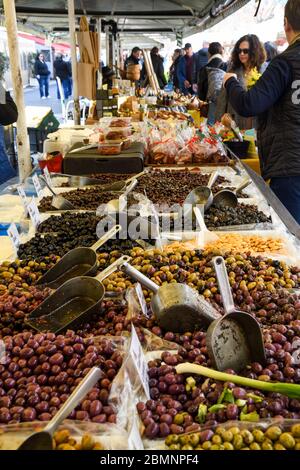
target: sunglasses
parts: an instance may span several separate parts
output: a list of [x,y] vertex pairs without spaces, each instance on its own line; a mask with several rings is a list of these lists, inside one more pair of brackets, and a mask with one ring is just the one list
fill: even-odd
[[238,49],[238,53],[241,54],[242,54],[242,53],[246,55],[247,54],[249,54],[249,49]]

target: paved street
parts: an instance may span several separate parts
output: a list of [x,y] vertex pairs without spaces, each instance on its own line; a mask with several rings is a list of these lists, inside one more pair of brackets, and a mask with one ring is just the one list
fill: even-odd
[[61,120],[62,116],[61,105],[60,100],[57,99],[57,89],[55,81],[51,81],[49,89],[50,94],[50,98],[43,100],[40,97],[38,85],[37,87],[28,87],[24,89],[24,93],[25,103],[26,106],[42,106],[40,107],[50,106],[58,120]]

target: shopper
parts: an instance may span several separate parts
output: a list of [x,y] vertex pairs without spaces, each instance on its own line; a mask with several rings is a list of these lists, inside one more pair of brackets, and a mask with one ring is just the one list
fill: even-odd
[[[68,63],[63,60],[63,56],[62,54],[58,54],[53,64],[55,72],[55,76],[59,78],[61,82],[64,94],[64,99],[68,99],[70,95],[69,76],[70,75],[69,70]],[[60,94],[58,83],[57,84],[57,99],[61,99]]]
[[[10,164],[7,153],[6,152],[4,136],[4,126],[14,123],[18,117],[18,113],[17,108],[14,102],[9,93],[2,90],[5,95],[5,103],[0,105],[0,184],[1,184],[17,175],[15,171]],[[0,84],[1,89],[3,84]]]
[[44,54],[40,53],[37,57],[34,68],[36,77],[39,83],[40,97],[43,99],[49,98],[49,78],[50,72],[47,65],[45,61]]
[[[166,85],[167,81],[165,77],[163,62],[163,58],[159,55],[159,50],[157,47],[153,47],[150,53],[151,60],[153,68],[153,70],[156,75],[159,86],[162,90]],[[143,87],[145,87],[149,82],[149,80],[144,66],[144,70],[145,82],[143,83]]]
[[194,94],[197,90],[197,73],[198,69],[197,64],[197,56],[193,52],[192,47],[190,43],[186,43],[184,48],[185,52],[184,56],[180,58],[177,69],[177,75],[180,89],[185,95],[190,94]]
[[[238,81],[244,90],[250,89],[260,76],[261,72],[261,68],[266,58],[265,50],[263,46],[256,35],[248,34],[239,39],[235,45],[231,55],[231,59],[229,64],[228,71],[236,74]],[[226,91],[223,89],[217,100],[216,113],[216,119],[220,120],[223,114],[227,112],[232,114],[238,126],[242,129],[250,129],[256,127],[256,122],[254,117],[243,117],[234,110],[227,98]]]
[[276,57],[278,54],[278,50],[275,44],[269,41],[268,41],[264,43],[264,45],[267,57],[266,60],[266,66],[268,66],[272,59]]
[[223,60],[223,46],[218,42],[213,42],[209,45],[208,52],[208,64],[202,68],[199,73],[198,84],[198,95],[200,100],[208,102],[208,117],[207,121],[208,125],[213,125],[215,121],[216,102],[222,88],[223,78],[228,65]]
[[298,222],[300,225],[300,95],[299,91],[300,69],[300,0],[288,0],[285,7],[284,20],[284,29],[289,46],[285,51],[273,59],[265,72],[255,85],[247,92],[238,81],[235,73],[227,73],[224,78],[224,83],[230,103],[237,113],[245,117],[258,115],[258,126],[257,135],[259,156],[262,175],[266,180],[270,179],[270,187]]
[[172,63],[169,72],[169,80],[172,84],[175,91],[179,89],[179,83],[177,75],[177,71],[178,65],[180,59],[183,55],[184,53],[182,49],[178,48],[176,50],[175,48],[172,58]]
[[201,69],[207,65],[209,57],[208,51],[208,47],[204,47],[198,51],[197,56],[197,66],[199,73],[201,70]]
[[129,64],[140,65],[141,65],[142,59],[142,50],[138,47],[134,47],[131,52],[130,56],[127,57],[125,61],[124,66],[125,70],[127,70]]

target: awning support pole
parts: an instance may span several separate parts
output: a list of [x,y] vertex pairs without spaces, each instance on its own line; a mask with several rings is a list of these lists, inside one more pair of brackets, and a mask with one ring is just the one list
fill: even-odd
[[13,85],[14,99],[18,109],[17,132],[17,145],[18,157],[19,179],[22,183],[30,175],[32,168],[31,163],[29,138],[27,130],[24,97],[23,82],[21,72],[20,55],[19,50],[15,4],[15,0],[4,0],[3,4],[5,15],[5,23],[7,34],[12,81]]
[[74,111],[74,125],[80,125],[80,108],[78,90],[78,84],[77,61],[76,47],[75,22],[75,13],[74,0],[68,0],[68,10],[69,28],[71,51],[71,63],[72,69],[73,89]]

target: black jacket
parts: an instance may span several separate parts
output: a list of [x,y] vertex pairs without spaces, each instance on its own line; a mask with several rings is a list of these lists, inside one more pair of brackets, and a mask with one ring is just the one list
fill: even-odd
[[259,81],[247,92],[241,90],[235,79],[230,79],[226,84],[226,88],[230,101],[238,113],[242,113],[246,116],[258,114],[257,140],[262,176],[266,179],[277,177],[300,176],[300,98],[299,88],[300,74],[300,41],[298,41],[287,48],[284,52],[273,59]]
[[198,80],[198,95],[200,99],[200,100],[205,101],[207,97],[208,87],[208,80],[207,67],[218,68],[222,70],[226,71],[227,67],[227,64],[223,62],[221,58],[217,57],[215,57],[200,70]]
[[60,78],[62,80],[66,80],[70,76],[68,64],[62,59],[56,59],[53,64],[55,71],[56,76]]
[[5,126],[13,123],[17,121],[18,116],[18,112],[17,107],[9,93],[10,92],[6,92],[6,104],[0,104],[0,124]]
[[41,61],[38,58],[35,63],[34,72],[35,70],[35,75],[46,76],[47,76],[51,73],[50,72],[46,63]]
[[182,56],[178,56],[172,64],[169,72],[170,80],[173,84],[174,88],[177,89],[179,88],[179,83],[177,75],[177,69],[179,61],[181,57]]
[[151,54],[151,59],[153,67],[154,73],[156,74],[160,88],[164,88],[165,85],[166,87],[167,81],[165,77],[163,64],[163,60],[160,56],[155,54]]

